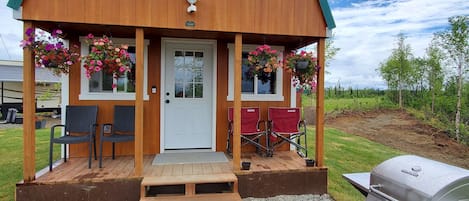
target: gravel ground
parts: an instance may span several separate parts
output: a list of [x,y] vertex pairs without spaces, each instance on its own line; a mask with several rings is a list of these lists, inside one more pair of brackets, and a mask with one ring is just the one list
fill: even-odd
[[320,195],[304,194],[306,195],[281,195],[273,197],[267,198],[246,198],[242,200],[244,201],[334,201],[328,194]]

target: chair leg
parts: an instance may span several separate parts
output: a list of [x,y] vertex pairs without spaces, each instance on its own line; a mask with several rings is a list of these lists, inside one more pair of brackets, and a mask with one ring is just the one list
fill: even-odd
[[103,147],[102,149],[103,145],[102,146],[103,142],[101,138],[100,140],[100,144],[99,147],[100,149],[99,153],[100,151],[99,156],[99,168],[102,168],[102,157]]
[[115,157],[115,144],[116,143],[112,142],[112,158],[114,161]]
[[64,162],[67,162],[67,144],[63,144],[64,148]]
[[94,150],[95,160],[97,160],[97,156],[96,143],[96,138],[97,137],[93,136],[93,140]]
[[89,157],[88,166],[90,170],[91,166],[91,160],[93,151],[92,153],[93,150],[92,149],[93,144],[92,146],[92,142],[93,143],[92,141],[91,143],[92,137],[90,137],[89,148]]
[[304,136],[305,140],[304,138],[305,142],[305,154],[307,158],[308,156],[308,152],[307,148],[308,150],[307,141],[307,135],[305,132]]
[[52,160],[53,154],[53,143],[51,139],[50,143],[49,158],[49,171],[52,171],[52,162],[53,158]]

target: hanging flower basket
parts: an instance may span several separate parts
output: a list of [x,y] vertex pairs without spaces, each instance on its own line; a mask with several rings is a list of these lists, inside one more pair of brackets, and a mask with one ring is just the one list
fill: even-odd
[[318,68],[317,65],[317,59],[313,55],[311,52],[302,51],[298,54],[292,51],[289,55],[286,56],[285,63],[286,68],[287,66],[287,71],[291,72],[297,82],[296,84],[302,85],[304,84],[308,84],[313,85],[312,82],[315,82],[316,73]]
[[271,49],[271,47],[267,45],[257,46],[256,50],[249,52],[248,59],[249,71],[245,73],[247,73],[248,77],[252,77],[257,76],[259,80],[263,83],[269,82],[272,72],[276,72],[277,68],[281,67],[281,63],[278,60],[278,54],[276,50]]
[[[102,72],[113,76],[114,80],[121,76],[125,74],[126,72],[130,72],[131,68],[130,69],[131,62],[129,54],[127,51],[129,45],[122,45],[119,47],[114,47],[112,40],[105,35],[101,38],[97,38],[92,34],[88,34],[86,41],[86,43],[90,45],[90,51],[89,55],[83,57],[84,67],[86,71],[86,75],[89,80],[92,74],[102,71]],[[113,88],[117,87],[113,85]]]
[[69,49],[64,46],[64,41],[60,38],[62,35],[62,30],[58,29],[54,30],[48,35],[45,31],[39,30],[35,30],[31,28],[28,28],[25,33],[28,38],[26,40],[22,40],[20,46],[24,48],[28,48],[34,53],[35,65],[38,68],[46,68],[52,70],[56,75],[69,74],[70,66],[80,61],[79,47],[76,45]]

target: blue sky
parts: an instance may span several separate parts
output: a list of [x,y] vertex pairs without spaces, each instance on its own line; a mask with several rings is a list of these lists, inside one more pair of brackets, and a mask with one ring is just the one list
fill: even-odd
[[[339,84],[344,87],[363,88],[386,88],[386,84],[379,75],[376,70],[379,66],[390,54],[394,46],[396,35],[401,32],[407,35],[407,41],[410,45],[415,56],[423,56],[434,32],[445,30],[448,25],[447,18],[457,15],[469,15],[469,0],[374,0],[370,1],[358,0],[329,0],[336,23],[334,45],[341,49],[326,70],[331,73],[326,75],[326,88]],[[0,60],[22,60],[22,51],[19,45],[22,35],[22,22],[12,19],[12,10],[6,6],[8,0],[0,0]]]
[[411,46],[414,56],[424,56],[427,47],[435,32],[442,31],[448,27],[448,18],[452,16],[461,15],[469,15],[469,0],[375,0],[371,1],[355,0],[329,0],[336,23],[337,28],[332,31],[335,33],[334,46],[341,49],[327,68],[330,73],[326,75],[326,86],[334,86],[340,83],[341,86],[357,88],[386,88],[386,85],[376,70],[383,61],[387,59],[395,45],[395,39],[397,34],[401,32],[407,36],[406,42]]

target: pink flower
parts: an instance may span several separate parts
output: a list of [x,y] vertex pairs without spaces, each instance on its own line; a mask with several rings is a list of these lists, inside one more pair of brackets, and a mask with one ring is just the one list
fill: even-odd
[[94,37],[94,35],[90,33],[87,35],[88,40],[89,39],[93,39]]
[[99,43],[98,41],[98,46],[104,46],[104,42],[100,41]]
[[101,67],[97,66],[94,68],[95,73],[96,72],[97,72],[101,71]]
[[91,60],[90,63],[90,65],[94,66],[95,64],[95,60]]
[[116,53],[117,52],[120,52],[120,49],[119,48],[115,48]]
[[98,66],[102,66],[103,64],[101,60],[97,60],[97,64]]
[[120,63],[121,62],[120,58],[118,58],[114,61],[116,61],[116,63]]
[[126,67],[122,66],[119,68],[120,73],[121,72],[122,73],[126,71],[128,69]]
[[72,65],[74,63],[71,61],[67,61],[66,64],[68,65]]

